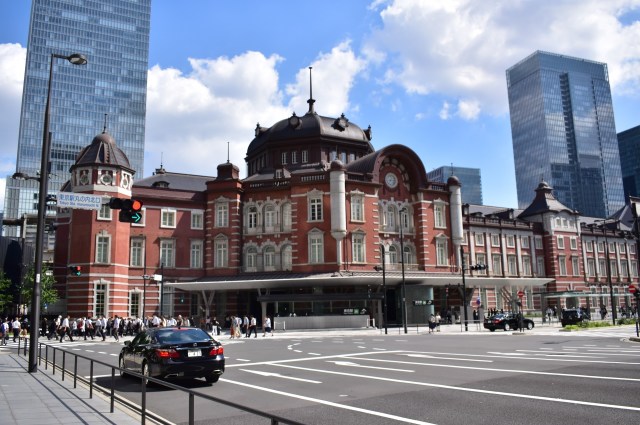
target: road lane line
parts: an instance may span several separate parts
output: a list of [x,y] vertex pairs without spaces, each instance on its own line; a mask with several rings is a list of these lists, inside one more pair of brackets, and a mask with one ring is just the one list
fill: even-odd
[[310,383],[320,384],[323,382],[319,381],[306,379],[294,377],[286,376],[282,375],[278,373],[275,373],[260,371],[244,369],[240,369],[240,370],[245,372],[252,373],[267,377],[273,377],[292,380]]
[[607,380],[621,381],[640,382],[640,378],[635,378],[615,377],[592,375],[570,374],[551,372],[532,371],[511,369],[505,369],[481,367],[439,364],[429,363],[413,362],[393,360],[377,359],[358,357],[351,357],[349,359],[376,362],[393,363],[411,365],[419,365],[424,366],[472,370],[487,371],[522,374],[542,375],[557,376]]
[[[558,362],[590,363],[618,364],[631,365],[640,365],[640,363],[632,362],[623,362],[592,360],[569,359],[555,358],[527,357],[521,353],[505,357],[509,353],[500,353],[500,355],[482,354],[455,354],[457,355],[469,357],[479,357],[498,358],[503,360],[509,358],[521,360],[553,361]],[[442,355],[452,354],[453,353],[431,352],[419,352],[405,351],[408,353],[422,353]],[[356,355],[363,355],[361,354],[353,354]],[[494,353],[493,351],[488,353]]]
[[[382,354],[381,352],[373,351],[369,352],[346,354],[342,354],[330,355],[319,357],[311,357],[290,359],[269,361],[255,362],[255,363],[239,365],[225,365],[226,368],[243,366],[242,367],[250,366],[269,365],[282,363],[299,362],[303,362],[311,360],[318,360],[342,358],[348,358],[352,356],[371,355],[378,354]],[[401,350],[394,350],[392,351],[387,351],[383,354],[390,354],[401,353],[405,351]],[[228,358],[226,354],[224,358]]]
[[[434,359],[452,360],[459,361],[476,362],[491,363],[495,362],[492,360],[474,359],[470,359],[451,357],[442,357],[429,355],[419,354],[406,354],[407,357],[425,358]],[[398,353],[398,355],[404,355],[399,353]]]
[[327,362],[336,364],[337,365],[341,366],[354,367],[372,369],[399,372],[414,373],[415,371],[416,370],[398,369],[384,367],[366,366],[358,364],[358,363],[342,361],[327,361]]
[[620,410],[636,411],[640,412],[640,407],[626,406],[567,399],[539,396],[527,394],[518,394],[506,392],[478,389],[439,384],[412,381],[397,379],[333,371],[315,369],[283,364],[277,364],[273,366],[327,374],[331,374],[384,381],[389,382],[452,390],[457,391],[486,394],[507,397],[520,398],[530,400],[536,400],[567,404],[571,404],[615,409]]
[[297,394],[289,393],[269,388],[241,382],[237,381],[233,381],[226,378],[220,378],[220,381],[250,388],[265,392],[271,394],[275,394],[307,401],[314,403],[321,404],[337,408],[380,417],[401,422],[419,425],[437,425],[432,423],[399,416],[352,406],[333,402],[316,398],[304,396]]

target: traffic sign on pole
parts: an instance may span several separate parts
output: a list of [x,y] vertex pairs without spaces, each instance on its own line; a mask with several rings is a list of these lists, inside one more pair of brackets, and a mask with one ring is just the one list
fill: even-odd
[[633,295],[638,295],[638,288],[636,284],[630,284],[629,287],[629,293]]
[[523,298],[525,294],[524,291],[520,290],[519,290],[517,294],[519,298]]

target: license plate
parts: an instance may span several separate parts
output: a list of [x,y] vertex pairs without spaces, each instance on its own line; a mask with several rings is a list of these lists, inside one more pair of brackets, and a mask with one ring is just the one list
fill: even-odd
[[189,349],[187,355],[189,357],[197,357],[201,356],[201,349]]

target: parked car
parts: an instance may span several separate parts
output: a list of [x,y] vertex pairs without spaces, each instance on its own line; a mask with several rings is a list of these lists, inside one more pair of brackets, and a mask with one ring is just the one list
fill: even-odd
[[[502,313],[491,316],[484,321],[484,328],[493,332],[497,329],[502,329],[505,331],[520,329],[520,315],[511,313]],[[532,320],[522,317],[522,327],[529,330],[534,329],[534,323]]]
[[562,327],[569,325],[577,324],[583,321],[588,321],[590,318],[588,314],[580,309],[567,309],[562,311],[561,320],[560,318]]
[[190,327],[163,327],[161,328],[150,328],[140,332],[131,342],[127,341],[121,351],[119,358],[120,376],[126,376],[126,370],[138,372],[145,376],[163,379],[170,378],[204,378],[209,383],[215,383],[224,372],[225,368],[224,351],[222,345],[202,329]]

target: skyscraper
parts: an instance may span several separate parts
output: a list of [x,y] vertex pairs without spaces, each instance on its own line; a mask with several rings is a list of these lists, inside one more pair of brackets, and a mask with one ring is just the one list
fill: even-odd
[[624,205],[622,178],[608,73],[607,64],[545,52],[537,51],[506,71],[515,165],[518,201],[519,207],[523,208],[530,203],[535,189],[543,178],[553,187],[556,197],[560,202],[584,215],[598,217],[609,216]]
[[483,205],[482,192],[482,186],[480,169],[476,168],[445,166],[441,166],[427,173],[428,178],[430,181],[446,183],[449,177],[453,175],[457,177],[461,184],[461,193],[462,203],[468,204]]
[[[79,52],[87,57],[88,64],[80,68],[61,60],[52,62],[53,70],[51,105],[51,168],[49,192],[54,193],[69,179],[69,170],[81,148],[87,145],[105,126],[126,153],[139,178],[143,177],[143,164],[151,0],[122,0],[73,2],[61,0],[32,0],[18,146],[16,171],[35,177],[40,169],[43,123],[51,54],[68,55]],[[18,218],[25,214],[36,214],[39,183],[33,180],[21,181],[7,177],[5,205],[5,218]],[[10,234],[16,229],[8,228]]]
[[618,134],[618,140],[625,199],[629,196],[640,197],[640,126],[636,126]]

